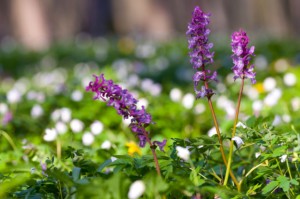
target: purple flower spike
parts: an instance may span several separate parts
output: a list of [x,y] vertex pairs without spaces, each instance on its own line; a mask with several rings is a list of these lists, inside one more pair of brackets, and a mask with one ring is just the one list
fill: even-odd
[[101,99],[107,101],[107,105],[115,108],[118,114],[123,116],[126,119],[131,118],[131,122],[130,127],[132,131],[139,138],[140,144],[139,142],[140,147],[144,147],[146,144],[146,142],[150,142],[150,139],[148,135],[150,133],[145,129],[148,125],[153,124],[151,115],[145,111],[144,105],[141,110],[137,108],[137,104],[138,100],[137,100],[125,89],[116,84],[111,80],[105,80],[103,73],[99,76],[94,75],[95,79],[94,82],[90,82],[88,86],[86,87],[86,91],[91,91],[96,93],[94,99]]
[[210,50],[213,46],[213,44],[208,42],[208,35],[210,34],[210,30],[208,29],[209,19],[210,14],[204,13],[198,6],[194,10],[191,22],[188,25],[188,29],[186,33],[189,37],[188,41],[189,45],[190,53],[189,52],[190,57],[190,61],[193,66],[193,68],[198,70],[193,77],[195,91],[198,97],[208,97],[207,92],[203,92],[203,89],[199,91],[197,88],[200,80],[206,82],[212,80],[217,81],[217,75],[216,71],[211,74],[210,70],[205,69],[206,64],[212,64],[213,60],[214,52],[210,52]]
[[232,43],[231,43],[233,55],[232,56],[233,61],[234,65],[232,69],[235,75],[234,78],[235,81],[238,78],[244,79],[245,78],[249,78],[253,84],[256,82],[256,78],[255,80],[256,73],[252,70],[254,69],[254,65],[249,66],[251,58],[254,56],[254,51],[255,47],[253,46],[252,45],[249,49],[247,46],[249,42],[249,39],[246,33],[246,32],[241,29],[241,30],[232,34]]

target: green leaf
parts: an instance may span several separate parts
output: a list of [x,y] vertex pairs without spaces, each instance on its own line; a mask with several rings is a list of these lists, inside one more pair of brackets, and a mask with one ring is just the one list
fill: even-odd
[[148,173],[143,179],[145,183],[147,186],[145,194],[149,198],[160,198],[161,194],[167,190],[169,186],[162,178],[155,173]]
[[257,120],[255,116],[251,116],[248,120],[247,118],[246,125],[246,126],[251,127],[249,128],[255,127],[256,121]]
[[263,191],[263,194],[267,194],[268,193],[274,189],[279,185],[279,182],[277,181],[272,181],[264,187],[262,191]]
[[75,181],[79,179],[80,175],[81,168],[77,167],[74,167],[72,171],[72,175],[73,181]]
[[100,172],[107,166],[112,162],[111,159],[109,159],[107,160],[98,167],[97,172]]
[[291,182],[290,183],[294,185],[299,185],[299,182],[297,180],[293,179],[289,181]]
[[272,156],[273,157],[278,157],[284,155],[286,152],[287,146],[282,146],[277,148],[273,151]]
[[289,190],[290,184],[289,179],[284,176],[279,176],[278,178],[277,176],[277,181],[279,181],[280,185],[279,183],[279,187],[283,189],[284,192],[287,192]]
[[255,185],[250,187],[246,194],[247,196],[254,195],[256,194],[256,190],[262,186],[261,184],[257,184]]

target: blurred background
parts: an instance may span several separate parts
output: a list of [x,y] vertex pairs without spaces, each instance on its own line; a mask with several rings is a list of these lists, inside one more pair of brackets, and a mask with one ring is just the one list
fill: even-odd
[[237,1],[231,0],[190,0],[186,1],[178,0],[143,0],[139,1],[133,0],[104,0],[100,1],[94,0],[46,0],[42,1],[36,0],[1,0],[0,5],[0,37],[2,44],[13,41],[21,44],[29,49],[36,50],[41,50],[46,49],[54,42],[70,40],[82,32],[93,37],[112,35],[140,37],[161,41],[165,41],[184,34],[194,6],[199,4],[205,12],[212,12],[211,26],[212,32],[221,35],[230,35],[232,31],[242,27],[246,29],[248,33],[264,38],[297,38],[300,33],[300,0],[241,0]]
[[210,70],[217,70],[219,82],[210,84],[216,93],[212,99],[216,106],[216,110],[223,132],[230,132],[234,115],[236,99],[240,84],[234,81],[231,70],[233,65],[231,57],[230,35],[241,27],[246,30],[250,39],[250,44],[255,46],[255,56],[252,61],[257,75],[257,83],[253,86],[248,80],[245,88],[240,120],[243,122],[253,115],[267,117],[272,124],[287,126],[293,125],[300,129],[300,98],[299,94],[300,84],[300,21],[300,0],[184,0],[84,0],[0,0],[0,127],[15,137],[30,139],[37,143],[51,142],[58,138],[68,143],[78,142],[78,146],[99,146],[109,140],[116,150],[126,150],[126,141],[137,140],[129,129],[128,122],[119,117],[113,108],[108,108],[104,102],[92,100],[94,94],[85,92],[85,88],[93,78],[93,74],[101,74],[128,89],[139,101],[139,106],[145,106],[157,124],[149,129],[157,140],[174,137],[195,137],[201,134],[213,133],[211,116],[205,100],[195,100],[192,77],[195,72],[190,63],[187,38],[185,33],[195,6],[199,5],[204,11],[212,14],[209,27],[212,31],[208,41],[214,42],[215,62],[210,66]]

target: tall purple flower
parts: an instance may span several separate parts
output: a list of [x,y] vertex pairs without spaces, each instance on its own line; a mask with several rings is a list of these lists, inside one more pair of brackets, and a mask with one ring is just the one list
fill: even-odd
[[207,27],[209,23],[209,18],[210,14],[205,13],[197,6],[194,10],[191,21],[188,25],[188,29],[186,33],[189,37],[188,41],[189,45],[190,53],[189,52],[190,57],[190,61],[193,66],[197,71],[193,77],[194,84],[194,88],[197,98],[208,96],[209,97],[213,94],[211,90],[207,88],[203,87],[199,91],[197,88],[200,80],[206,82],[212,80],[216,80],[217,74],[215,70],[211,75],[211,71],[206,69],[205,66],[213,63],[214,52],[210,52],[210,50],[213,46],[213,44],[208,42],[208,36],[210,33],[210,29]]
[[251,59],[254,55],[254,51],[255,47],[253,46],[252,45],[249,49],[247,46],[249,42],[249,39],[246,33],[246,32],[241,29],[242,30],[233,33],[232,36],[232,43],[231,43],[233,55],[232,56],[233,61],[234,65],[232,69],[235,75],[234,78],[235,81],[238,78],[244,79],[245,78],[249,78],[253,84],[256,82],[255,78],[256,74],[257,73],[253,72],[254,66],[255,65],[249,65]]
[[137,108],[137,104],[138,100],[137,100],[125,89],[116,84],[111,80],[105,80],[103,73],[99,76],[94,75],[95,79],[94,82],[90,82],[86,89],[87,91],[91,91],[96,93],[94,99],[101,99],[108,102],[107,103],[108,106],[112,106],[116,109],[118,114],[123,116],[125,120],[126,119],[131,118],[131,122],[130,126],[133,133],[134,132],[141,142],[139,143],[140,147],[144,147],[147,141],[153,145],[158,146],[162,150],[166,143],[166,140],[162,142],[155,141],[151,143],[149,136],[149,132],[145,129],[149,124],[153,123],[152,118],[150,114],[146,112],[146,111],[143,105],[141,110]]

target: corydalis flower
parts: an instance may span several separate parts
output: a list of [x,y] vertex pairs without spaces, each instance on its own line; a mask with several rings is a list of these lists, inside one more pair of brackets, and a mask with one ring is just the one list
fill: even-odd
[[205,65],[213,63],[214,52],[210,52],[210,50],[213,46],[213,44],[208,42],[208,35],[210,34],[210,30],[208,29],[209,19],[210,14],[204,13],[198,6],[194,10],[191,22],[188,25],[188,30],[186,33],[189,37],[188,41],[189,45],[190,53],[189,52],[190,57],[190,61],[194,69],[198,69],[201,71],[197,71],[193,77],[194,84],[194,88],[197,98],[208,96],[211,96],[212,94],[211,90],[206,88],[199,90],[197,88],[200,80],[205,81],[216,80],[217,75],[216,71],[211,74],[211,71],[206,69]]
[[231,43],[233,55],[232,56],[234,65],[232,69],[235,75],[234,78],[235,81],[238,78],[244,79],[245,78],[249,78],[253,84],[256,82],[255,77],[256,73],[254,71],[253,73],[254,65],[249,66],[251,58],[252,57],[254,56],[254,51],[255,47],[253,46],[252,45],[249,49],[247,46],[249,42],[249,39],[245,31],[241,30],[232,34],[232,43]]
[[[111,80],[105,80],[103,73],[99,76],[94,76],[96,81],[90,82],[86,89],[87,91],[91,91],[96,93],[94,99],[101,99],[108,102],[107,103],[108,106],[112,106],[116,109],[118,114],[123,116],[125,120],[126,119],[131,118],[130,126],[132,131],[136,134],[140,141],[139,143],[140,147],[145,147],[146,142],[150,142],[149,133],[145,128],[152,123],[152,119],[151,114],[147,113],[143,105],[141,110],[137,108],[137,104],[138,100],[137,100],[125,89],[116,84]],[[165,145],[166,141],[162,142],[165,144],[161,146],[160,142],[154,141],[152,144],[159,147],[162,151],[164,145]],[[159,143],[159,145],[156,144]]]

